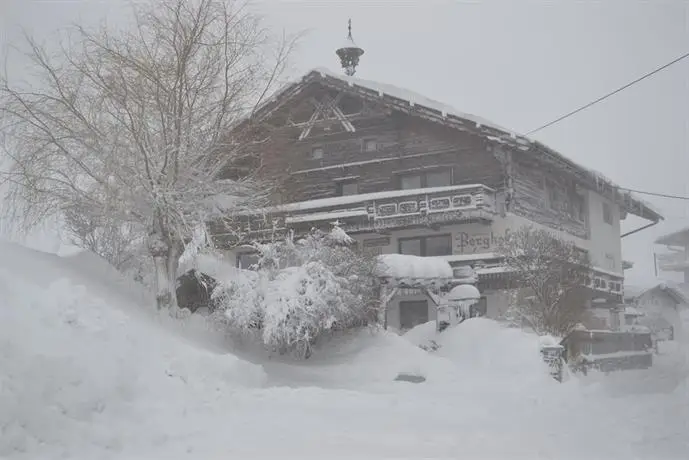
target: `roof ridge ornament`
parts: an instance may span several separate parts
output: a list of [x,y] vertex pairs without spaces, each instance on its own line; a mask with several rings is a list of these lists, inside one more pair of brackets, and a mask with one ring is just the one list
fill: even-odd
[[347,76],[353,76],[356,72],[356,67],[358,66],[360,57],[364,54],[364,50],[356,45],[352,36],[352,24],[351,17],[348,21],[348,35],[346,45],[336,50],[336,53],[340,59],[341,65]]

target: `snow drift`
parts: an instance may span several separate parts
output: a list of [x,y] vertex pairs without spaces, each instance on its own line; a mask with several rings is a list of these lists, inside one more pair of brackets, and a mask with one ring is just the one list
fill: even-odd
[[51,457],[64,445],[71,444],[84,437],[104,448],[112,447],[120,436],[109,429],[110,420],[123,418],[136,425],[136,418],[147,416],[138,409],[153,401],[163,403],[167,400],[186,397],[190,392],[211,395],[219,389],[247,386],[263,386],[266,376],[261,367],[242,361],[231,355],[220,355],[189,344],[154,324],[154,320],[145,321],[132,309],[134,296],[117,294],[117,290],[89,283],[85,275],[73,269],[73,265],[80,265],[93,276],[114,282],[116,278],[87,254],[70,261],[0,242],[0,293],[0,389],[0,457],[20,452],[31,452],[49,445]]
[[[417,327],[405,336],[361,330],[344,333],[320,348],[307,362],[297,363],[251,356],[253,364],[226,352],[210,333],[163,320],[144,307],[149,297],[88,254],[66,259],[0,243],[0,458],[87,458],[110,459],[137,458],[392,458],[544,458],[575,459],[683,458],[689,449],[686,427],[689,392],[681,353],[661,355],[653,369],[609,379],[558,384],[548,377],[538,355],[538,341],[531,336],[484,319],[472,319],[437,336],[433,323]],[[423,375],[427,380],[419,384],[393,381],[399,373]],[[442,346],[431,354],[419,348],[415,342],[435,340]]]

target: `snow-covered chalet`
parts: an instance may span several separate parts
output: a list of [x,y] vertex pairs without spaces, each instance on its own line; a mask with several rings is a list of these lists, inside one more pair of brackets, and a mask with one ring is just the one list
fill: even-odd
[[[446,259],[453,267],[471,265],[478,275],[483,307],[489,317],[496,317],[506,310],[508,277],[494,248],[507,232],[527,224],[552,228],[588,252],[595,268],[589,281],[595,296],[621,303],[624,279],[620,223],[629,213],[655,223],[663,218],[656,210],[594,171],[579,165],[547,146],[449,106],[404,89],[317,68],[281,90],[259,109],[258,115],[286,142],[280,150],[264,157],[287,174],[281,204],[271,210],[269,218],[264,214],[246,222],[246,238],[266,240],[292,229],[297,235],[316,227],[327,229],[336,221],[363,249],[375,254],[399,253]],[[403,330],[435,318],[434,303],[420,291],[403,288],[389,305],[387,323]],[[236,240],[234,235],[215,234],[228,248],[227,256],[240,267],[250,267],[257,256]]]

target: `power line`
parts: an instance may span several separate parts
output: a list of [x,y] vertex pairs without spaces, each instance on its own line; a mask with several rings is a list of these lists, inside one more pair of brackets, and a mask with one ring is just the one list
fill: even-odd
[[537,128],[526,133],[527,136],[551,126],[598,103],[620,92],[645,79],[655,74],[688,57],[689,57],[689,53],[685,53],[685,54],[662,66],[657,68],[656,69],[609,93],[593,101],[558,118]]
[[653,196],[666,198],[673,199],[684,200],[689,201],[689,196],[683,196],[679,195],[667,194],[655,192],[651,192],[621,187],[617,187],[618,189],[626,191],[640,194]]

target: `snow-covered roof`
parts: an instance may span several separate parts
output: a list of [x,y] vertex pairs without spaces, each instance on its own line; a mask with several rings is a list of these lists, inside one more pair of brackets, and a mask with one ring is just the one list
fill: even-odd
[[404,281],[409,284],[430,282],[441,284],[450,280],[453,278],[453,271],[450,265],[444,260],[431,257],[421,257],[412,255],[394,254],[379,255],[376,270],[377,277],[388,278]]
[[481,296],[480,291],[474,286],[470,284],[461,284],[452,288],[445,298],[449,301],[479,300]]
[[444,103],[429,98],[413,91],[395,86],[390,84],[368,80],[333,72],[326,68],[321,67],[313,69],[306,74],[319,73],[323,77],[329,77],[341,80],[346,82],[351,86],[358,86],[376,92],[381,96],[387,96],[401,100],[406,102],[413,106],[422,106],[439,112],[445,116],[452,115],[473,122],[477,125],[491,127],[497,130],[513,134],[513,132],[507,129],[480,117],[460,111],[453,107]]
[[685,283],[679,283],[671,281],[663,281],[650,288],[644,290],[634,297],[637,298],[645,293],[656,289],[665,292],[675,300],[679,304],[689,305],[689,285]]
[[392,85],[345,75],[339,72],[334,72],[326,68],[315,68],[291,83],[286,85],[262,104],[255,112],[264,112],[266,116],[279,108],[283,102],[302,91],[306,84],[315,79],[320,79],[325,83],[329,82],[340,86],[345,85],[361,93],[375,93],[385,103],[386,101],[399,109],[403,107],[413,108],[417,107],[433,113],[433,119],[450,121],[456,127],[475,128],[492,141],[507,144],[517,145],[521,150],[530,151],[553,157],[571,167],[588,180],[606,184],[613,190],[628,197],[632,201],[627,212],[652,220],[662,220],[663,216],[652,204],[623,189],[599,172],[576,163],[558,152],[539,142],[477,116],[460,111],[449,105],[426,97],[418,93]]
[[686,246],[689,242],[689,226],[687,226],[671,233],[666,234],[656,239],[655,244],[662,244],[670,246]]

